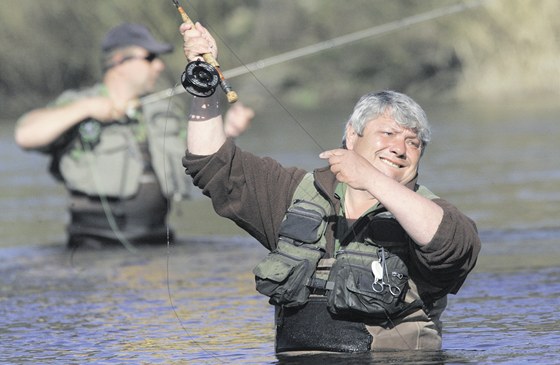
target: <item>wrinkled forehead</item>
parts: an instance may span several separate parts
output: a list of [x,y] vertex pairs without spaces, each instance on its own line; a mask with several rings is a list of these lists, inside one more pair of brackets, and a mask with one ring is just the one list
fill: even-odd
[[418,130],[415,126],[411,126],[404,122],[399,121],[398,119],[394,117],[391,113],[386,112],[382,115],[371,119],[366,123],[366,128],[371,125],[380,128],[388,128],[395,132],[404,133],[412,137],[418,137]]

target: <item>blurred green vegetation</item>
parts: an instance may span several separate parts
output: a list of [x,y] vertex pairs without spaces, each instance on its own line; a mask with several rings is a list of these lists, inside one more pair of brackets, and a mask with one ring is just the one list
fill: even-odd
[[[482,6],[325,51],[237,78],[232,83],[244,100],[258,109],[268,103],[264,87],[287,105],[314,108],[342,98],[353,100],[367,91],[388,88],[403,91],[418,99],[496,98],[557,97],[560,93],[560,21],[560,0],[486,0]],[[176,83],[185,65],[178,28],[180,18],[171,0],[121,0],[103,1],[73,0],[3,0],[0,4],[0,111],[0,120],[14,121],[24,111],[45,104],[66,89],[92,84],[100,78],[99,45],[105,31],[122,22],[138,22],[147,25],[157,37],[175,45],[177,52],[165,57],[167,68],[161,88],[171,87]],[[224,70],[343,35],[401,19],[423,12],[456,4],[459,0],[291,0],[281,1],[259,0],[181,0],[182,4],[192,18],[208,26],[220,44],[220,62]]]

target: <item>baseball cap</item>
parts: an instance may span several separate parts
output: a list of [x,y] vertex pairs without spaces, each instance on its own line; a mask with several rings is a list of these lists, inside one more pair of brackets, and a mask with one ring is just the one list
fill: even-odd
[[161,54],[173,52],[173,47],[171,44],[158,42],[153,36],[146,26],[132,23],[125,23],[111,29],[106,35],[102,42],[101,46],[103,52],[107,52],[117,48],[120,48],[134,45],[144,48],[150,53]]

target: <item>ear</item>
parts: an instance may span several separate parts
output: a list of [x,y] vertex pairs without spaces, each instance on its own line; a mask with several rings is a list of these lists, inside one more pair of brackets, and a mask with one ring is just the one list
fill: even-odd
[[358,134],[350,123],[348,123],[346,127],[345,133],[345,137],[346,147],[349,150],[353,150],[354,145],[357,138],[359,137]]
[[105,65],[104,64],[104,69],[107,70],[108,70],[116,66],[120,65],[123,61],[125,57],[124,54],[120,53],[116,53],[111,56],[109,60],[108,59]]

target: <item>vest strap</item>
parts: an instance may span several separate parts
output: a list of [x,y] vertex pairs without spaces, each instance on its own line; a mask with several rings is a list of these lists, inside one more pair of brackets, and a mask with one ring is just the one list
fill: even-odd
[[306,284],[307,287],[310,288],[311,294],[320,295],[326,295],[328,291],[332,290],[334,287],[334,282],[314,277],[311,277]]

